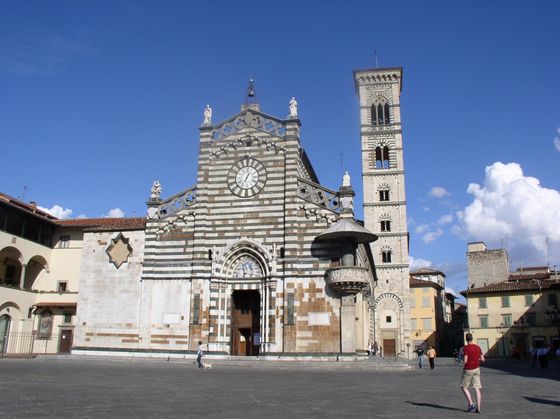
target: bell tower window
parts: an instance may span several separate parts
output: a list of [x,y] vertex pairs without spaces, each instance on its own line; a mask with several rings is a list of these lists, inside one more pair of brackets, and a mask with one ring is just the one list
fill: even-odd
[[382,252],[382,262],[385,263],[391,263],[391,254],[392,252],[390,250],[386,250]]
[[390,166],[389,147],[387,146],[377,146],[375,149],[375,167],[376,169],[389,168]]
[[390,232],[391,230],[391,221],[389,220],[382,220],[380,223],[380,227],[382,232]]
[[388,189],[386,190],[379,190],[379,200],[382,201],[389,201],[390,199],[390,193]]
[[372,125],[376,126],[385,125],[390,125],[390,110],[389,105],[386,100],[382,100],[382,101],[374,103],[371,108],[371,117]]

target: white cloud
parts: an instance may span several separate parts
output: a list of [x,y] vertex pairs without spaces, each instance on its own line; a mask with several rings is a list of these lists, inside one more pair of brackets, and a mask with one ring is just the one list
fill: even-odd
[[451,214],[447,214],[440,217],[437,222],[438,225],[445,225],[451,223],[453,220],[453,215]]
[[438,239],[439,237],[443,235],[443,230],[439,228],[434,231],[431,231],[425,234],[421,239],[425,242],[423,243],[429,244],[434,241]]
[[483,185],[472,183],[468,186],[467,192],[473,195],[473,202],[457,214],[463,235],[468,239],[486,242],[489,247],[502,247],[500,243],[507,243],[507,249],[512,261],[519,260],[525,263],[541,264],[547,262],[547,254],[552,262],[560,260],[560,193],[555,190],[542,187],[538,179],[524,175],[521,166],[516,163],[505,164],[497,162],[485,169],[486,175]]
[[54,216],[60,219],[66,219],[70,218],[72,213],[72,209],[66,208],[65,210],[64,208],[60,206],[55,204],[50,209],[39,206],[37,208]]
[[420,258],[415,258],[411,256],[409,256],[409,260],[410,270],[415,270],[417,269],[430,267],[433,263],[431,261]]
[[450,195],[450,194],[445,188],[437,186],[438,187],[432,187],[429,193],[429,196],[436,198],[442,198],[442,197]]
[[560,128],[557,128],[557,133],[559,134],[553,141],[554,145],[556,149],[556,150],[560,152]]
[[125,215],[124,211],[123,211],[119,208],[114,208],[110,210],[109,211],[106,215],[103,215],[103,217],[114,218],[123,218]]
[[429,229],[429,225],[427,224],[420,224],[422,225],[418,225],[415,230],[416,233],[420,234],[428,230]]

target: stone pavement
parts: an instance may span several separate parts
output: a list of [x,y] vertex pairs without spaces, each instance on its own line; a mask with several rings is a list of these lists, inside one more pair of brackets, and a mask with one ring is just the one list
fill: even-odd
[[[213,364],[213,369],[197,370],[191,361],[100,359],[68,357],[64,358],[40,358],[28,360],[0,359],[0,418],[99,418],[104,417],[137,418],[230,418],[245,417],[258,418],[373,417],[387,418],[420,417],[451,418],[472,415],[465,412],[466,403],[458,385],[461,368],[448,365],[436,365],[436,369],[388,371],[364,368],[363,364],[357,363],[352,367],[327,363],[320,367],[315,363],[286,363],[284,368],[261,365],[257,368],[249,368],[242,362]],[[527,362],[491,361],[483,369],[483,416],[510,418],[550,418],[560,416],[560,368],[555,362],[548,370],[532,369]]]

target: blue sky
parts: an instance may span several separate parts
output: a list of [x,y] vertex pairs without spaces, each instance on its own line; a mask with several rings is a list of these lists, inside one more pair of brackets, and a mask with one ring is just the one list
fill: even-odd
[[66,216],[143,215],[152,180],[159,179],[166,197],[195,183],[199,129],[205,104],[213,107],[213,122],[237,113],[244,97],[248,77],[253,75],[262,111],[285,118],[291,96],[298,98],[303,143],[323,184],[334,189],[341,183],[342,169],[349,170],[361,204],[361,181],[358,101],[354,91],[352,70],[375,67],[374,50],[380,67],[403,66],[404,84],[401,100],[411,255],[415,266],[430,266],[446,272],[449,285],[459,290],[465,287],[467,241],[485,241],[489,247],[507,247],[513,266],[560,264],[560,87],[560,2],[554,1],[320,1],[244,2],[224,1],[192,2],[182,1],[3,1],[0,5],[0,140],[4,158],[0,167],[1,191]]

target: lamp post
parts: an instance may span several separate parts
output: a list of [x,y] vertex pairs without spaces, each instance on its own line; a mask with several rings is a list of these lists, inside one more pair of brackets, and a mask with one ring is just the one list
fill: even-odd
[[545,317],[551,324],[556,326],[557,330],[557,336],[560,337],[560,309],[557,305],[551,308],[553,309],[547,310],[545,312]]
[[506,327],[503,323],[500,323],[500,324],[496,326],[496,331],[501,334],[501,338],[500,339],[502,343],[502,355],[505,359],[505,346],[504,335],[507,328]]
[[513,326],[521,329],[522,349],[522,353],[525,357],[526,353],[526,347],[524,333],[524,329],[528,327],[529,326],[527,322],[523,316],[517,320],[513,322]]

